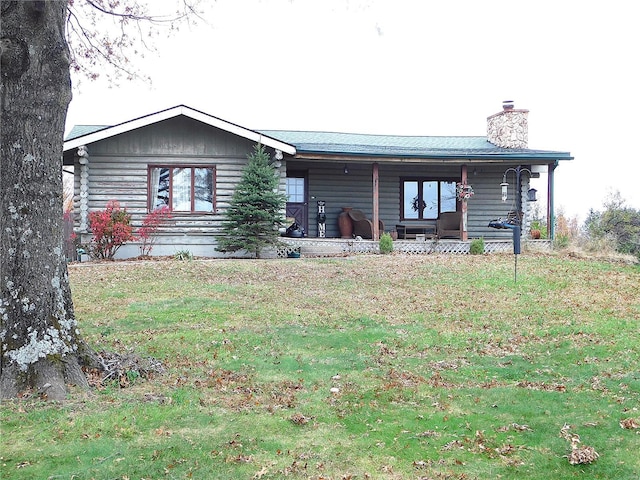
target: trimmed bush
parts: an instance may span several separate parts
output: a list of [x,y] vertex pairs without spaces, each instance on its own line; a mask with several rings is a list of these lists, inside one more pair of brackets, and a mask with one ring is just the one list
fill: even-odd
[[485,250],[485,245],[484,240],[483,238],[479,238],[471,241],[470,246],[470,254],[475,255],[480,255],[484,254]]
[[393,250],[393,240],[390,234],[385,232],[381,236],[379,242],[379,247],[380,253],[384,254],[388,254],[392,252]]

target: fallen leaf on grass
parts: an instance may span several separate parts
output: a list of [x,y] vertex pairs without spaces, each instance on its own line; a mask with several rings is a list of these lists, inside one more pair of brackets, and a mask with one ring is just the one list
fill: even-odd
[[542,382],[533,382],[524,380],[526,381],[521,381],[516,384],[517,387],[530,389],[532,390],[551,391],[566,392],[566,387],[562,384],[555,383],[549,384]]
[[521,425],[516,423],[510,423],[512,424],[502,426],[497,428],[496,431],[499,432],[506,432],[512,429],[520,432],[525,431],[532,431],[532,430],[529,426],[525,424]]
[[254,474],[253,479],[259,479],[263,477],[264,475],[268,473],[268,471],[267,467],[263,467],[262,469]]
[[520,431],[532,431],[532,429],[527,425],[521,425],[516,423],[512,423],[511,425],[515,430]]
[[619,423],[620,427],[624,429],[635,429],[640,428],[640,421],[637,420],[633,418],[628,418],[621,420]]
[[308,423],[311,418],[312,417],[307,417],[304,415],[300,413],[294,413],[290,418],[291,422],[298,425],[304,425]]
[[454,440],[454,441],[449,442],[442,447],[441,446],[441,450],[445,451],[447,450],[451,450],[455,448],[464,449],[464,445],[458,440]]
[[592,446],[580,446],[581,441],[579,435],[571,432],[571,425],[567,424],[564,424],[560,431],[560,436],[570,442],[572,450],[570,455],[566,456],[571,465],[584,464],[589,464],[596,460],[599,456],[599,455]]
[[583,464],[589,464],[599,458],[599,454],[591,446],[581,446],[573,448],[571,453],[568,457],[570,465]]
[[515,452],[517,450],[510,444],[506,444],[496,448],[495,451],[500,455],[504,456],[509,455]]
[[233,457],[227,460],[230,462],[235,463],[250,463],[253,461],[253,457],[250,455],[246,455],[238,454],[237,456]]

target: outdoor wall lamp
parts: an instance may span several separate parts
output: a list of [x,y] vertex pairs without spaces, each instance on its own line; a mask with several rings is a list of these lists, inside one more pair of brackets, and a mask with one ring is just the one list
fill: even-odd
[[349,170],[348,165],[345,164],[344,167],[344,174],[349,174]]

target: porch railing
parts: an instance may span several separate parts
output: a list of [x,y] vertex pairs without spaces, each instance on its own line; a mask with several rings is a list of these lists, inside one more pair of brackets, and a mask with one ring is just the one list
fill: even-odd
[[[277,250],[277,256],[284,258],[299,253],[304,256],[334,256],[347,254],[370,253],[379,253],[379,242],[370,240],[340,239],[294,238],[282,237],[282,245]],[[397,240],[393,243],[394,251],[409,254],[469,254],[471,241],[427,239],[423,241],[413,241]],[[511,239],[485,239],[485,253],[489,254],[500,253],[508,253],[513,251],[513,244]],[[523,240],[523,247],[533,250],[549,251],[552,243],[548,240]]]

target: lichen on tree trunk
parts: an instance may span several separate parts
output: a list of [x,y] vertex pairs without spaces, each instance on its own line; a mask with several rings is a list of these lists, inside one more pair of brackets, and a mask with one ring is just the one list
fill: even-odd
[[63,246],[62,210],[63,198],[61,162],[65,119],[71,93],[68,49],[64,34],[67,0],[43,1],[2,1],[1,35],[1,85],[0,236],[0,338],[2,345],[0,360],[0,398],[11,398],[30,387],[52,399],[65,398],[67,384],[88,385],[80,366],[95,364],[95,355],[79,335],[73,309]]

